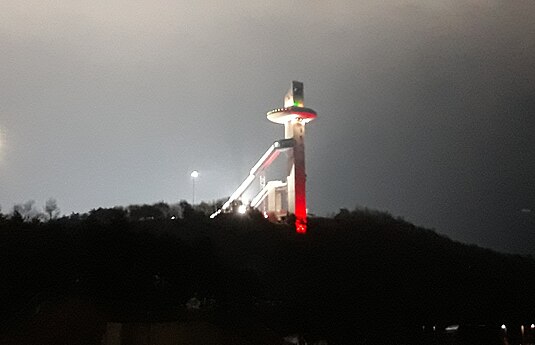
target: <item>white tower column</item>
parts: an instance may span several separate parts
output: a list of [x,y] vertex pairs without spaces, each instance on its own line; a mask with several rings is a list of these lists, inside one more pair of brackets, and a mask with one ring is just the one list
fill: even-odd
[[285,139],[294,139],[294,144],[289,157],[287,183],[287,203],[288,213],[294,214],[296,218],[296,231],[302,233],[306,232],[307,215],[306,206],[306,181],[304,140],[305,134],[305,124],[318,116],[312,109],[306,108],[304,106],[303,84],[301,82],[293,81],[290,89],[284,99],[284,108],[270,111],[267,115],[269,120],[278,123],[284,124],[285,128]]

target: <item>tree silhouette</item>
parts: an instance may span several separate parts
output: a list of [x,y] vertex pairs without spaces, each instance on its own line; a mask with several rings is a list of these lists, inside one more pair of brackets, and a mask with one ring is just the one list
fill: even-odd
[[45,203],[44,209],[46,214],[48,215],[48,219],[51,220],[56,218],[59,216],[60,210],[57,204],[57,200],[53,198],[49,198]]
[[28,201],[22,204],[15,204],[13,208],[13,214],[14,216],[16,212],[22,217],[23,221],[27,222],[32,221],[36,221],[38,222],[43,216],[43,214],[36,209],[35,206],[35,201],[33,200],[28,200]]

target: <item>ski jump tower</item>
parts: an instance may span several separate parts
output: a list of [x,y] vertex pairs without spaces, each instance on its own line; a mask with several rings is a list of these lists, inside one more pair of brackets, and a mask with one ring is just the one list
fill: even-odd
[[[279,220],[282,215],[295,214],[295,225],[297,233],[306,233],[307,227],[306,188],[305,153],[304,139],[305,135],[305,124],[316,118],[317,114],[314,110],[304,107],[304,100],[303,83],[294,81],[284,99],[284,107],[272,110],[267,113],[267,118],[272,122],[284,125],[284,139],[275,141],[251,170],[248,177],[231,196],[221,209],[212,214],[211,219],[231,207],[232,203],[239,198],[257,176],[260,175],[261,191],[251,200],[250,207],[263,209],[265,215],[274,213]],[[270,181],[266,183],[261,174],[277,157],[281,151],[288,151],[288,174],[285,181]]]

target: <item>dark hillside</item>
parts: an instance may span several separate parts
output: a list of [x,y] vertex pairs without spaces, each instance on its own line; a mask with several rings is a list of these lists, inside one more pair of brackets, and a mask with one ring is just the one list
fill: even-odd
[[194,213],[181,219],[155,218],[140,220],[131,218],[123,208],[93,211],[87,215],[64,218],[43,223],[2,219],[0,227],[0,308],[3,325],[12,325],[39,312],[39,305],[58,296],[74,296],[98,302],[113,320],[169,320],[181,317],[186,309],[186,302],[194,297],[201,301],[200,309],[211,310],[206,317],[222,325],[261,323],[283,335],[295,332],[314,338],[327,338],[337,342],[380,334],[422,331],[422,327],[481,324],[490,325],[532,323],[535,318],[535,262],[531,257],[502,254],[475,246],[462,244],[384,213],[366,210],[342,211],[333,219],[313,218],[309,220],[309,231],[305,236],[296,234],[290,226],[270,223],[255,214],[244,216],[226,216],[211,220]]

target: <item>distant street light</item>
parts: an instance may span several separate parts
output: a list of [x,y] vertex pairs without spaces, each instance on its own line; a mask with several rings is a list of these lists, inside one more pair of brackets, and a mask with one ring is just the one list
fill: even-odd
[[194,205],[195,201],[195,181],[198,176],[199,176],[199,172],[197,170],[193,170],[190,175],[192,178],[192,205]]

